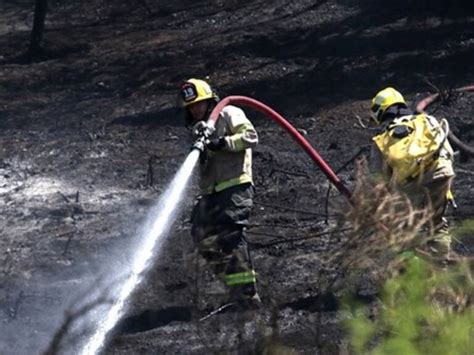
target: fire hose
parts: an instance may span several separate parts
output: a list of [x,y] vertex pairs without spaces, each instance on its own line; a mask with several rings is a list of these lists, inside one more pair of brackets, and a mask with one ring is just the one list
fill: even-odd
[[[449,141],[460,150],[466,154],[474,157],[474,148],[469,146],[461,141],[454,133],[450,130],[448,134]],[[427,107],[437,101],[441,98],[439,93],[428,96],[418,103],[416,107],[416,112],[424,112]],[[474,92],[474,85],[468,86],[455,89],[456,92]]]
[[[219,117],[220,113],[225,106],[231,104],[239,104],[253,108],[263,113],[275,121],[293,136],[296,141],[318,166],[334,186],[351,202],[351,193],[337,175],[328,164],[295,127],[290,124],[287,120],[278,113],[266,105],[254,99],[243,96],[228,96],[220,101],[213,110],[210,115],[206,128],[195,143],[193,148],[203,150],[206,141],[212,132]],[[450,130],[448,135],[451,142],[461,150],[474,157],[474,149],[460,141]],[[422,112],[431,104],[440,99],[440,94],[434,94],[420,101],[416,107],[417,112]],[[455,90],[459,92],[474,91],[474,86],[466,86]]]
[[206,140],[212,132],[219,117],[220,113],[224,107],[230,104],[239,104],[253,108],[263,113],[275,121],[293,136],[296,141],[319,167],[329,180],[350,202],[351,200],[351,193],[341,180],[327,163],[296,128],[292,125],[283,117],[275,111],[266,105],[254,99],[243,96],[228,96],[220,101],[212,111],[207,122],[207,127],[198,139],[193,145],[193,149],[197,149],[202,150]]

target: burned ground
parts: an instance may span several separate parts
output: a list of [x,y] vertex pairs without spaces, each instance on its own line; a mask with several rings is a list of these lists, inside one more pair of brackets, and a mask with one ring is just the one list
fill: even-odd
[[[63,320],[65,310],[75,308],[93,289],[92,283],[101,275],[99,289],[120,279],[120,266],[133,250],[134,238],[147,213],[185,158],[189,148],[181,114],[175,107],[177,86],[190,76],[207,78],[225,96],[234,94],[251,96],[270,105],[298,128],[334,169],[338,169],[369,143],[374,131],[366,114],[370,97],[388,84],[400,88],[412,105],[434,90],[427,81],[444,90],[473,84],[474,33],[472,5],[462,1],[446,10],[438,6],[414,8],[402,1],[396,10],[378,1],[327,0],[323,1],[177,1],[163,6],[142,1],[133,6],[122,0],[113,5],[97,0],[51,2],[46,24],[44,51],[35,63],[26,63],[22,55],[28,44],[32,10],[28,2],[11,0],[1,2],[0,36],[0,116],[1,280],[0,299],[0,353],[35,354],[45,347]],[[343,233],[337,231],[338,210],[345,200],[331,189],[329,216],[325,216],[328,181],[282,128],[251,109],[247,110],[262,140],[254,153],[254,170],[257,193],[248,236],[266,310],[251,322],[234,313],[224,313],[199,322],[199,318],[223,302],[223,290],[190,246],[188,215],[196,189],[193,185],[159,259],[130,305],[129,316],[121,323],[106,353],[186,353],[257,352],[275,345],[303,353],[337,353],[347,347],[340,321],[345,317],[339,310],[339,293],[327,291],[327,283],[343,276],[325,258],[342,247]],[[467,93],[429,108],[438,116],[447,116],[453,131],[466,143],[474,145],[473,96]],[[474,160],[458,156],[455,189],[459,209],[449,215],[454,225],[474,216]],[[357,287],[361,300],[371,301],[374,290],[368,282]],[[353,163],[339,173],[350,188],[354,178]],[[474,243],[471,237],[455,247],[461,253],[472,253]]]

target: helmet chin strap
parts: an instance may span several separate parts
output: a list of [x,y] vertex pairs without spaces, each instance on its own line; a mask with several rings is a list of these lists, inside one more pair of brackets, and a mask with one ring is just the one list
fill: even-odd
[[208,102],[208,103],[206,111],[201,120],[207,121],[208,120],[210,115],[214,108],[217,104],[216,100],[210,99],[206,101]]

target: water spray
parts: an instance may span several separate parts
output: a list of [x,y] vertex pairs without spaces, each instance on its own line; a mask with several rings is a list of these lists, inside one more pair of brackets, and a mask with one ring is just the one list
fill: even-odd
[[225,106],[231,103],[241,104],[261,111],[285,128],[296,140],[342,194],[350,201],[351,194],[342,181],[309,143],[289,122],[276,112],[259,101],[243,96],[229,96],[220,101],[212,111],[208,121],[197,126],[194,133],[198,137],[192,146],[190,153],[168,188],[149,215],[149,224],[145,229],[141,239],[141,244],[134,255],[128,275],[118,293],[118,297],[114,300],[105,317],[99,324],[93,336],[83,349],[82,354],[87,355],[95,355],[102,349],[106,342],[108,335],[126,311],[127,301],[137,287],[145,277],[145,273],[150,267],[153,260],[159,255],[170,228],[176,216],[177,209],[194,168],[200,155],[205,153],[207,143],[214,130],[215,125],[220,113]]
[[91,355],[96,354],[103,348],[110,332],[125,313],[128,299],[143,280],[153,261],[159,255],[170,228],[176,217],[177,213],[177,209],[183,197],[187,185],[200,155],[201,149],[204,145],[204,138],[200,138],[201,144],[194,144],[189,155],[165,192],[160,198],[156,205],[149,214],[148,222],[141,236],[140,244],[133,256],[131,265],[124,282],[120,287],[116,297],[113,301],[104,318],[100,322],[91,338],[84,347],[81,354],[86,355]]

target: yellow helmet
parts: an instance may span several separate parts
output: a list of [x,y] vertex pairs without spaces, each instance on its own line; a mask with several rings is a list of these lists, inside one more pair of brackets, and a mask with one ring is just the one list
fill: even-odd
[[402,95],[398,91],[391,87],[387,87],[377,93],[375,97],[372,99],[371,108],[371,116],[376,122],[380,124],[383,116],[389,107],[395,104],[402,104],[406,106],[406,103]]
[[182,84],[180,89],[180,93],[183,107],[186,107],[197,102],[210,99],[218,100],[217,94],[213,91],[211,87],[208,83],[204,81],[199,79],[191,78]]

